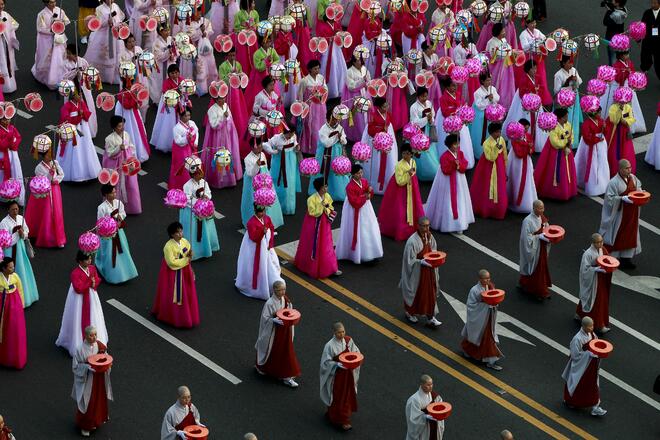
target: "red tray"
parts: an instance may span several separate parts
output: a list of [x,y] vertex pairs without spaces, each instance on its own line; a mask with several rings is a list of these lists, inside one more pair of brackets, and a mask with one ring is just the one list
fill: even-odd
[[610,355],[613,350],[613,345],[609,342],[605,340],[601,339],[593,339],[588,343],[588,347],[591,352],[596,355],[600,358],[606,358]]
[[339,355],[339,360],[347,369],[351,370],[356,368],[360,366],[364,359],[364,354],[357,352],[346,352]]
[[603,255],[597,258],[597,262],[599,266],[608,272],[613,272],[619,267],[620,263],[618,259],[612,256],[608,255]]
[[481,294],[483,301],[484,302],[490,305],[496,305],[500,303],[504,300],[505,296],[505,291],[500,289],[491,289],[483,292]]
[[628,196],[635,205],[639,205],[639,206],[647,204],[650,200],[652,195],[648,192],[639,190],[641,191],[634,191],[628,194]]
[[424,260],[431,264],[434,268],[439,266],[445,263],[447,254],[441,251],[432,251],[424,254]]
[[433,402],[426,407],[427,413],[437,420],[439,421],[443,420],[447,418],[451,415],[452,409],[452,405],[447,402]]
[[96,372],[104,372],[108,370],[112,365],[113,361],[113,357],[108,354],[102,353],[92,355],[87,358],[87,362],[93,367]]
[[206,440],[209,434],[208,428],[198,425],[189,425],[182,430],[186,433],[187,440]]
[[284,325],[288,326],[292,326],[298,324],[301,318],[301,314],[298,310],[291,308],[284,308],[280,309],[276,312],[276,316],[283,321]]
[[556,243],[562,240],[565,235],[565,231],[563,227],[556,225],[550,225],[543,229],[543,233],[546,237],[552,243]]

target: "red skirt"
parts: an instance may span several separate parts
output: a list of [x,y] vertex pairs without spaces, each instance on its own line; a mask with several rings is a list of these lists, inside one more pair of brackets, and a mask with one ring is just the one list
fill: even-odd
[[59,184],[53,183],[51,193],[44,198],[36,198],[31,193],[26,207],[25,216],[25,220],[30,230],[31,237],[35,238],[35,243],[36,247],[51,248],[63,247],[66,243],[66,239],[63,216],[62,201],[61,190]]
[[90,431],[99,427],[109,419],[108,414],[108,407],[105,384],[105,373],[94,373],[91,394],[86,414],[79,411],[79,409],[76,409],[76,425],[82,430]]
[[331,406],[327,409],[327,415],[332,424],[343,425],[350,424],[350,418],[352,413],[357,411],[357,401],[354,380],[352,371],[338,368],[335,375],[333,387],[333,398]]
[[303,223],[299,242],[294,262],[295,266],[301,271],[314,278],[326,278],[338,271],[338,264],[336,255],[333,244],[331,224],[328,218],[324,215],[318,218],[319,222],[317,224],[317,218],[306,214]]
[[269,357],[263,365],[258,366],[259,370],[272,377],[283,379],[300,376],[301,372],[300,366],[294,350],[292,335],[292,326],[277,326],[275,329],[275,334]]
[[416,294],[412,305],[410,307],[404,303],[406,311],[411,315],[435,316],[436,296],[436,288],[435,271],[434,269],[422,266],[420,272],[420,279]]
[[581,317],[588,316],[592,318],[594,322],[594,328],[601,329],[605,327],[609,327],[609,300],[612,275],[611,273],[598,273],[596,296],[594,303],[590,312],[584,312],[581,305],[581,302],[578,302],[576,313]]
[[[200,321],[197,295],[193,272],[190,264],[179,271],[171,270],[163,258],[160,270],[157,288],[157,292],[152,311],[158,320],[179,328],[190,328],[199,325]],[[178,281],[181,287],[181,304],[174,302],[175,287]]]
[[527,276],[523,275],[520,276],[519,283],[524,291],[539,298],[546,298],[550,297],[550,293],[548,289],[552,284],[548,264],[548,260],[545,241],[541,241],[541,245],[539,253],[539,259],[535,268],[532,274]]
[[599,396],[598,377],[598,365],[599,359],[595,358],[592,358],[571,397],[565,384],[564,390],[564,400],[567,405],[577,408],[583,408],[592,407],[598,404],[600,400]]
[[498,358],[502,356],[502,354],[497,345],[493,336],[491,323],[492,317],[491,313],[487,321],[481,341],[480,345],[476,345],[468,341],[467,338],[462,341],[461,346],[464,352],[472,358],[480,361],[487,358]]
[[637,247],[637,240],[639,217],[639,206],[622,202],[623,204],[623,209],[621,222],[614,243],[610,246],[606,246],[608,252],[625,250],[628,249],[633,249]]
[[407,190],[406,186],[399,186],[396,182],[394,174],[390,179],[384,194],[378,215],[378,220],[380,227],[381,235],[391,237],[398,241],[407,240],[416,230],[419,217],[424,216],[424,211],[419,188],[417,177],[413,176],[412,181],[412,194],[413,214],[412,225],[407,223]]
[[185,159],[194,154],[190,143],[182,147],[174,142],[172,144],[172,151],[171,164],[168,182],[168,189],[183,189],[183,185],[191,178],[188,172],[184,167]]
[[483,218],[488,218],[503,219],[506,214],[508,206],[508,197],[506,187],[506,168],[503,156],[499,155],[496,160],[497,180],[497,201],[490,198],[490,182],[493,165],[493,162],[486,159],[485,155],[482,155],[477,163],[475,169],[470,187],[470,193],[474,214]]
[[538,196],[559,200],[568,200],[577,195],[577,182],[576,171],[573,153],[570,149],[568,155],[562,150],[558,150],[552,146],[548,138],[542,151],[534,170],[534,177],[537,189]]

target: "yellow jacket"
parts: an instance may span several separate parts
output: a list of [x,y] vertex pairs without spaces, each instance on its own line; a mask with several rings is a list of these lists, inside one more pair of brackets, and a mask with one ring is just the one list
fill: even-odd
[[630,104],[625,104],[622,106],[616,102],[615,104],[611,105],[608,112],[608,116],[611,122],[616,125],[623,121],[629,128],[634,124],[636,120],[634,117],[632,108]]
[[7,280],[4,276],[0,275],[0,293],[5,292],[11,294],[18,292],[21,299],[23,305],[25,304],[24,299],[22,284],[20,278],[16,273],[12,273]]
[[570,148],[571,143],[568,142],[571,140],[573,131],[570,123],[567,122],[563,125],[558,123],[553,130],[550,131],[549,136],[550,142],[553,148],[560,150],[568,147]]
[[170,239],[165,245],[163,251],[165,260],[169,268],[173,270],[179,270],[190,264],[190,259],[187,255],[191,247],[190,243],[184,238],[182,238],[178,244],[174,239]]
[[322,200],[318,192],[308,197],[307,202],[307,208],[309,215],[315,217],[319,217],[324,213],[327,215],[331,213],[334,210],[332,205],[333,201],[330,195],[326,192]]

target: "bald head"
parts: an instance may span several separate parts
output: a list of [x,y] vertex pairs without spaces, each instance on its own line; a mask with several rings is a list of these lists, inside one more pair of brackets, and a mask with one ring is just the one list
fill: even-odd
[[625,169],[626,168],[631,167],[631,164],[629,160],[625,159],[621,159],[620,161],[619,159],[619,170]]
[[544,203],[540,200],[535,200],[533,203],[533,211],[536,216],[541,216],[544,212]]
[[595,233],[591,235],[591,241],[592,243],[596,243],[602,241],[603,239],[602,235],[599,234],[599,233]]
[[258,440],[256,435],[252,433],[246,433],[244,436],[244,440]]
[[619,162],[619,175],[625,179],[629,178],[627,177],[632,173],[632,169],[631,164],[627,159],[621,159]]
[[188,387],[186,386],[181,386],[177,388],[178,397],[182,397],[186,395],[190,395],[190,391]]
[[420,378],[420,384],[424,384],[428,382],[432,381],[432,377],[426,374],[422,374]]
[[502,430],[500,434],[500,438],[503,440],[514,440],[514,437],[512,433],[508,430]]

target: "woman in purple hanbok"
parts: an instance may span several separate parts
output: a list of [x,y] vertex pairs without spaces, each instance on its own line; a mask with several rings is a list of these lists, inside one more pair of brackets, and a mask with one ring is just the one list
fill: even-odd
[[[205,120],[205,134],[201,157],[205,178],[209,185],[214,188],[234,187],[242,178],[243,172],[240,158],[238,134],[233,119],[232,113],[226,101],[226,95],[212,98]],[[216,154],[220,149],[225,149],[230,153],[231,161],[230,166],[225,166],[214,158]]]
[[56,1],[52,0],[42,0],[45,6],[43,10],[39,12],[36,22],[37,38],[35,56],[35,62],[31,69],[32,74],[36,80],[52,89],[54,89],[61,78],[67,39],[65,34],[55,34],[51,31],[51,27],[54,21],[58,20],[63,21],[66,26],[70,23],[69,19],[61,8],[56,6]]
[[[371,78],[369,71],[363,64],[361,59],[352,56],[349,62],[350,68],[348,69],[345,87],[344,87],[341,99],[348,106],[352,108],[354,99],[360,96],[367,98],[366,88],[366,84]],[[343,126],[348,140],[354,142],[360,141],[367,123],[367,113],[356,111],[354,108],[352,118],[352,124],[350,120],[341,121]]]
[[142,211],[140,193],[136,174],[131,175],[125,171],[123,165],[132,159],[135,160],[135,148],[132,140],[129,134],[124,129],[125,120],[120,116],[113,115],[110,120],[110,124],[113,131],[105,139],[105,151],[103,155],[102,164],[104,168],[113,169],[117,171],[120,177],[119,182],[116,186],[117,192],[116,196],[124,205],[127,214],[140,214]]
[[501,23],[495,23],[492,28],[492,38],[487,42],[486,51],[491,58],[496,60],[489,67],[491,74],[493,84],[498,91],[500,96],[500,104],[508,109],[512,102],[515,91],[514,71],[512,67],[507,65],[504,58],[500,58],[495,54],[501,46],[507,43],[505,36],[505,30]]
[[96,15],[100,20],[101,26],[98,30],[91,33],[89,37],[89,41],[85,57],[90,64],[98,69],[102,80],[107,83],[114,84],[119,84],[119,77],[117,67],[117,61],[119,54],[119,38],[113,35],[112,28],[124,21],[125,15],[119,6],[112,0],[104,0],[96,9]]

